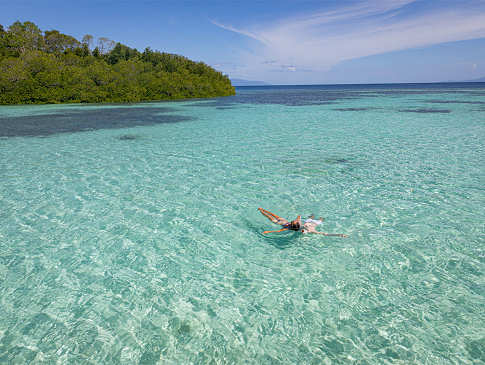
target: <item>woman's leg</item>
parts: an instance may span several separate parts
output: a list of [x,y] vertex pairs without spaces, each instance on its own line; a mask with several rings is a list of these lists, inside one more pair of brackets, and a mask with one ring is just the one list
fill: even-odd
[[277,224],[283,225],[289,222],[287,220],[276,215],[275,214],[261,208],[258,208],[259,211],[270,220],[274,223]]

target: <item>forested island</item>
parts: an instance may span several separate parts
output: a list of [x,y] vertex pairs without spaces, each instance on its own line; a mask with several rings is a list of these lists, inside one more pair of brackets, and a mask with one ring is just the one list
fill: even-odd
[[17,21],[6,29],[0,24],[0,104],[90,103],[111,102],[133,102],[190,98],[201,98],[232,95],[236,92],[228,77],[201,62],[194,62],[182,56],[152,50],[148,47],[142,52],[103,37],[99,37],[95,45],[94,36],[86,35],[80,40],[55,30],[42,31],[34,23]]

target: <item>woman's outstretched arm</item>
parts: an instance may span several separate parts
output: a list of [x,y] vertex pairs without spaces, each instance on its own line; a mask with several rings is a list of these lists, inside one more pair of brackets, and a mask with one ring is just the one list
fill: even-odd
[[288,230],[288,228],[284,228],[279,230],[273,231],[264,231],[263,234],[270,233],[276,233]]
[[347,235],[343,234],[331,234],[323,232],[314,231],[310,231],[310,233],[319,234],[327,236],[344,237],[342,238],[348,237]]

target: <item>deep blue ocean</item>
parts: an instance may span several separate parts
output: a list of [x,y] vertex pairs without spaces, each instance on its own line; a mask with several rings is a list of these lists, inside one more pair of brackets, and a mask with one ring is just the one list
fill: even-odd
[[[334,85],[238,87],[236,97],[133,104],[0,106],[0,364],[485,364],[485,83],[453,83],[441,84]],[[326,218],[318,231],[345,234],[347,238],[286,232],[264,235],[262,231],[280,229],[258,212],[259,206],[287,219],[314,214]]]

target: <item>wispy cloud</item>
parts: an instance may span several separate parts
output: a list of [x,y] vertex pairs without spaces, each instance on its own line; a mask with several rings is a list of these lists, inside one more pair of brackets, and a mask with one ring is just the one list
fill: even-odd
[[260,42],[249,52],[245,53],[245,61],[248,74],[252,71],[261,75],[262,72],[277,69],[294,72],[300,69],[320,71],[327,70],[341,61],[389,52],[453,41],[466,40],[485,37],[485,0],[462,0],[454,4],[450,2],[439,2],[441,7],[429,6],[422,10],[416,0],[368,0],[328,11],[319,11],[290,18],[280,19],[268,24],[258,24],[245,27],[235,27],[219,22],[212,22],[221,28],[244,35]]
[[267,42],[259,35],[250,31],[248,31],[241,29],[235,29],[237,28],[230,26],[232,25],[225,25],[214,20],[210,21],[215,25],[226,30],[241,34],[259,41],[263,43]]

